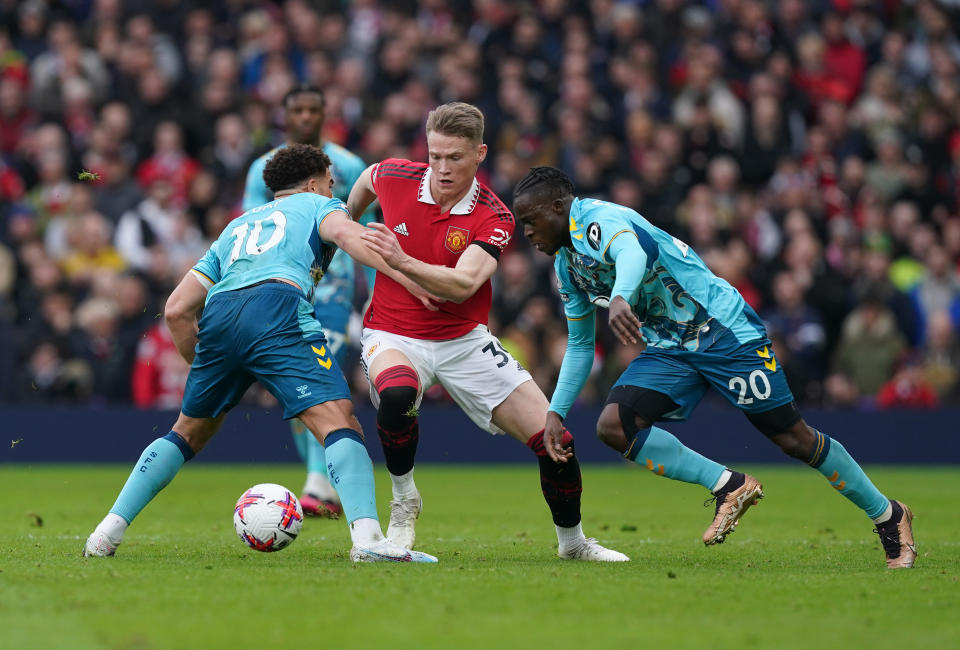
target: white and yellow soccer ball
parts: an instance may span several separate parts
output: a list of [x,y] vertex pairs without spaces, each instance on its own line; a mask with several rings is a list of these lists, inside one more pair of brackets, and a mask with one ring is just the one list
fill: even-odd
[[293,493],[281,485],[269,483],[255,485],[245,491],[236,503],[234,511],[234,527],[241,541],[254,550],[265,552],[280,551],[294,541],[299,534],[303,523],[303,513],[300,503]]

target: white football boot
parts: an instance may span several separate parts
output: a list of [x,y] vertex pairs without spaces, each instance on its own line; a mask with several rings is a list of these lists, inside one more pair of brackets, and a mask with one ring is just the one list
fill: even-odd
[[438,558],[422,552],[414,551],[403,548],[387,539],[382,539],[369,545],[363,546],[356,545],[351,548],[350,558],[354,563],[365,562],[402,562],[425,563],[438,563]]
[[101,531],[99,527],[87,538],[82,554],[83,557],[103,557],[114,556],[116,550],[120,543],[109,538],[106,533]]
[[413,497],[390,501],[391,514],[387,531],[387,538],[393,543],[405,549],[412,549],[415,541],[415,523],[422,509],[422,499],[419,492]]
[[625,562],[631,559],[624,554],[614,550],[606,548],[599,544],[597,540],[593,538],[583,538],[567,548],[560,548],[558,551],[558,556],[563,559],[580,560],[602,562]]

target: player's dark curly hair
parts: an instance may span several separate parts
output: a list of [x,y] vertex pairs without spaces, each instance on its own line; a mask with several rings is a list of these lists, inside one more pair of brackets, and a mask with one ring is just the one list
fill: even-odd
[[319,96],[321,100],[321,104],[325,106],[325,96],[323,92],[319,87],[305,83],[301,83],[292,87],[284,96],[282,100],[281,105],[285,108],[287,107],[289,100],[301,94],[314,94]]
[[323,175],[330,167],[331,161],[321,148],[314,145],[304,144],[296,144],[279,149],[266,164],[263,173],[263,179],[269,189],[274,193],[295,187],[314,176]]
[[574,195],[574,185],[568,175],[559,169],[547,166],[537,166],[532,168],[516,185],[513,192],[514,200],[522,194],[533,192],[543,193],[545,197],[551,200]]

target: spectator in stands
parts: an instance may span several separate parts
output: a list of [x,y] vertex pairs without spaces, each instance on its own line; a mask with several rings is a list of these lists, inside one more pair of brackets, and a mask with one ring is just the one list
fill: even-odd
[[79,359],[65,358],[56,345],[49,342],[42,342],[31,350],[18,378],[14,383],[15,396],[19,403],[34,403],[45,406],[57,402],[81,403],[86,402],[91,395],[93,382],[90,365]]
[[777,349],[778,354],[784,349],[789,355],[789,364],[784,358],[784,366],[790,384],[795,394],[803,401],[814,399],[821,394],[819,384],[823,378],[823,365],[826,346],[826,336],[820,315],[804,301],[803,290],[793,274],[781,271],[774,278],[773,285],[774,307],[763,314],[764,322],[774,338],[783,343]]
[[833,374],[827,379],[826,386],[828,396],[835,404],[852,405],[863,399],[868,400],[874,398],[879,390],[895,373],[907,348],[907,343],[897,329],[893,313],[886,306],[882,290],[875,288],[867,292],[857,308],[853,310],[844,322],[842,335],[834,355]]
[[76,329],[72,338],[72,349],[76,357],[85,361],[92,371],[93,379],[92,398],[108,402],[117,402],[121,403],[130,401],[130,375],[135,348],[125,344],[118,338],[119,310],[114,300],[103,297],[93,297],[87,299],[78,306],[76,313]]
[[49,48],[32,62],[30,72],[33,103],[46,118],[56,120],[64,117],[63,109],[66,103],[66,90],[72,86],[83,85],[87,88],[92,100],[100,100],[105,94],[109,84],[109,75],[98,54],[81,43],[74,24],[66,20],[59,19],[52,23],[47,33]]
[[22,80],[13,75],[2,75],[0,79],[0,155],[5,157],[13,154],[18,148],[25,132],[34,126],[39,121],[38,112],[27,103],[26,80]]
[[922,278],[913,289],[912,296],[917,306],[921,329],[929,326],[935,314],[960,314],[960,274],[956,262],[952,264],[945,248],[941,245],[936,244],[931,246],[924,257],[925,271]]
[[184,145],[183,130],[177,122],[165,121],[157,125],[153,139],[153,154],[138,166],[136,174],[138,181],[145,190],[157,179],[163,179],[169,183],[172,204],[180,206],[185,203],[190,182],[200,169],[200,164],[185,152]]
[[89,285],[95,274],[101,271],[115,272],[127,268],[127,263],[122,255],[110,243],[111,228],[106,218],[99,214],[91,211],[79,216],[68,228],[67,241],[67,250],[61,262],[61,266],[68,281],[79,289]]
[[938,404],[938,398],[937,394],[926,378],[922,368],[916,361],[911,361],[899,369],[892,378],[879,389],[876,398],[876,406],[881,409],[902,408],[935,408]]
[[17,13],[17,36],[14,43],[16,50],[22,53],[31,62],[46,50],[47,44],[46,34],[48,23],[48,8],[46,3],[41,0],[29,0],[19,5]]
[[115,241],[117,249],[132,268],[142,270],[149,268],[152,262],[152,249],[157,246],[166,246],[172,244],[176,237],[175,233],[178,227],[178,219],[182,211],[177,205],[173,184],[164,175],[155,175],[150,177],[146,186],[146,198],[138,204],[136,208],[125,213],[120,219],[117,226]]
[[175,85],[180,78],[182,71],[182,62],[181,55],[169,34],[160,33],[155,30],[152,17],[144,13],[132,15],[126,22],[125,29],[125,39],[146,46],[149,50],[158,69],[170,84]]
[[[246,172],[253,153],[245,123],[237,113],[227,113],[215,121],[215,141],[205,160],[205,169],[212,170],[223,196],[236,196],[238,191],[242,192]],[[188,183],[188,195],[190,190]]]
[[112,223],[117,224],[125,213],[135,209],[144,199],[144,193],[137,182],[132,178],[130,163],[125,157],[119,154],[111,154],[102,160],[101,180],[93,184],[94,208],[109,219]]
[[960,342],[957,335],[957,327],[947,312],[935,312],[928,319],[926,341],[922,353],[923,377],[934,389],[942,404],[960,404]]

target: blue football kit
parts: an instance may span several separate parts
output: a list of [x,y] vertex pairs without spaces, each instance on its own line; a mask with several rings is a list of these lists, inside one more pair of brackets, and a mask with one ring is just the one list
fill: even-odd
[[555,257],[555,269],[571,335],[567,354],[550,408],[564,417],[583,385],[592,366],[595,308],[606,307],[615,295],[625,299],[639,319],[646,348],[623,373],[616,384],[648,388],[668,395],[679,408],[663,416],[669,419],[686,419],[711,384],[735,405],[749,413],[764,412],[794,400],[759,317],[730,284],[714,275],[692,249],[679,239],[654,226],[634,210],[612,203],[590,199],[575,199],[569,212],[572,248],[562,247]]
[[[332,213],[347,210],[343,201],[311,193],[297,193],[257,206],[231,221],[191,271],[208,290],[199,323],[195,355],[184,391],[181,413],[192,418],[215,418],[234,407],[255,379],[261,382],[282,404],[284,418],[292,418],[313,406],[334,400],[350,399],[350,391],[307,296],[332,262],[337,247],[319,237],[320,224]],[[107,516],[90,537],[83,553],[98,555],[112,554],[127,526],[196,453],[178,432],[173,431],[147,445]],[[333,478],[348,523],[364,519],[377,520],[372,464],[359,432],[346,428],[326,433],[324,466]],[[311,434],[315,445],[324,450]]]
[[[322,324],[334,355],[340,363],[344,363],[347,349],[346,338],[349,320],[353,305],[355,274],[353,261],[345,252],[336,252],[324,277],[324,282],[316,287],[311,298],[317,318]],[[366,167],[362,159],[343,147],[328,141],[322,147],[324,152],[331,160],[331,174],[334,181],[333,195],[345,203],[355,182]],[[262,176],[264,167],[277,150],[287,145],[281,145],[256,159],[251,165],[247,175],[242,205],[245,211],[269,202],[273,199],[273,194],[266,185]],[[361,214],[360,223],[365,224],[375,219],[372,208]],[[372,289],[375,270],[364,267],[368,286]]]
[[[323,282],[316,286],[309,298],[313,306],[315,316],[321,324],[328,342],[329,350],[341,366],[345,365],[348,350],[347,339],[349,322],[353,307],[355,280],[355,262],[345,253],[340,251],[335,253],[327,269]],[[362,159],[343,147],[328,141],[321,147],[331,161],[331,175],[334,181],[333,196],[346,202],[353,186],[366,167]],[[248,170],[242,208],[249,209],[271,201],[273,196],[263,179],[263,171],[266,164],[283,144],[256,159]],[[297,419],[291,423],[294,442],[298,453],[305,462],[311,476],[326,473],[326,460],[323,448]],[[304,492],[312,492],[319,496],[334,496],[322,481]],[[367,286],[372,293],[376,273],[374,269],[363,267]],[[360,216],[359,223],[366,224],[376,219],[372,206]]]
[[[550,409],[564,418],[586,380],[593,364],[596,307],[607,307],[614,297],[624,298],[639,320],[646,347],[629,365],[611,390],[610,401],[635,413],[629,394],[634,388],[645,389],[666,395],[677,407],[656,417],[663,419],[686,420],[710,385],[715,387],[726,399],[752,417],[792,404],[793,410],[764,432],[773,436],[800,420],[794,399],[761,320],[733,286],[713,274],[689,245],[654,226],[634,210],[601,200],[573,199],[569,215],[569,229],[572,247],[563,247],[556,253],[555,268],[569,329],[568,344]],[[714,491],[721,489],[730,474],[723,466],[684,446],[674,435],[650,423],[642,430],[621,419],[628,445],[624,456],[668,478],[699,484]],[[831,485],[875,520],[890,515],[892,504],[874,485],[841,444],[824,433],[814,430],[815,441],[808,463],[831,481]]]
[[[232,221],[192,270],[209,287],[204,310],[200,320],[196,356],[187,381],[182,410],[191,417],[214,417],[232,408],[255,379],[261,381],[282,404],[285,418],[291,418],[310,406],[335,399],[349,399],[349,390],[307,296],[312,290],[316,273],[327,271],[337,247],[320,239],[319,224],[334,211],[347,211],[343,201],[310,193],[299,193],[258,206]],[[274,280],[278,278],[291,281],[302,289]]]

